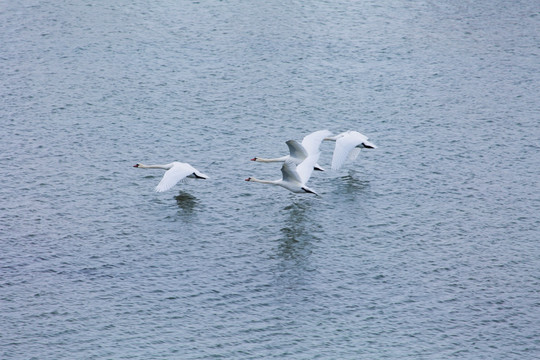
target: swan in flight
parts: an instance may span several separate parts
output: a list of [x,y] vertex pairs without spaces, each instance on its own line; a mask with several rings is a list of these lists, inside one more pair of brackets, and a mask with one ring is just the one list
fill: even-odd
[[[282,174],[282,178],[278,180],[260,180],[253,177],[249,177],[244,181],[256,182],[281,186],[292,192],[299,193],[312,193],[318,195],[315,191],[305,185],[310,178],[320,154],[318,151],[317,153],[308,155],[304,161],[302,161],[298,166],[293,159],[286,159],[281,169]],[[298,147],[302,145],[297,143]],[[293,139],[288,141],[294,141]]]
[[337,170],[342,167],[346,160],[352,161],[356,159],[360,152],[360,148],[366,148],[373,149],[378,147],[375,144],[371,143],[366,136],[356,131],[347,131],[337,135],[325,137],[324,140],[335,141],[336,143],[332,159],[332,164],[331,166],[332,170]]
[[187,177],[195,178],[200,179],[206,179],[209,177],[206,175],[201,173],[196,169],[187,163],[177,162],[173,162],[168,164],[162,165],[145,165],[139,163],[133,166],[137,168],[145,168],[149,169],[154,168],[167,170],[159,183],[154,190],[157,192],[163,192],[170,189],[177,183],[181,180]]
[[[251,161],[262,162],[284,162],[290,159],[297,165],[306,159],[309,155],[318,153],[321,142],[326,138],[330,137],[333,134],[328,130],[319,130],[304,137],[301,144],[291,140],[286,142],[289,148],[290,155],[283,156],[278,158],[265,158],[255,157],[251,159]],[[319,164],[315,164],[313,169],[320,171],[325,171]]]

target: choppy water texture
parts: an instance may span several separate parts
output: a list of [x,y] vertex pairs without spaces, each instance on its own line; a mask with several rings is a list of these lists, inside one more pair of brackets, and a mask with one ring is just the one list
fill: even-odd
[[[0,358],[7,359],[534,359],[540,358],[540,274],[539,41],[539,1],[281,1],[29,1],[0,4],[0,165]],[[279,164],[257,164],[248,160],[254,156],[276,157],[286,154],[286,141],[326,127],[332,131],[357,130],[369,136],[379,149],[362,152],[358,161],[337,172],[315,173],[309,185],[322,196],[295,195],[281,188],[245,182],[245,177],[279,179]],[[153,193],[163,171],[131,168],[134,163],[166,163],[177,160],[191,163],[212,179],[182,183],[166,193]],[[329,168],[333,143],[324,142],[320,164]]]

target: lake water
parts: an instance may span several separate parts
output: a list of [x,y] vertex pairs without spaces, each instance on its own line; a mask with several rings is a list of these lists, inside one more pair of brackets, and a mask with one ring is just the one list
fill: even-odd
[[[540,130],[539,123],[540,7],[537,0],[440,2],[428,0],[328,1],[54,1],[32,0],[0,4],[0,358],[11,359],[540,359]],[[320,129],[361,131],[379,146],[338,171],[316,172],[308,184],[321,195],[293,194],[282,188],[243,181],[248,176],[278,180],[281,165],[250,162],[253,156],[275,157],[287,154],[286,142]],[[182,183],[165,193],[153,192],[164,171],[132,168],[135,163],[188,162],[212,178]],[[329,170],[334,143],[323,142],[320,164]]]

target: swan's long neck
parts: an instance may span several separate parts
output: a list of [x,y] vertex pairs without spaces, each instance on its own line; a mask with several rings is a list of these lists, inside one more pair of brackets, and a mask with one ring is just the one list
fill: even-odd
[[258,179],[251,177],[249,181],[254,182],[256,182],[266,184],[278,185],[280,181],[281,180],[264,180]]
[[150,165],[138,164],[139,169],[140,168],[155,169],[162,169],[167,170],[171,168],[172,166],[171,164],[159,165]]
[[284,157],[274,158],[262,158],[258,157],[254,158],[254,161],[259,162],[264,162],[268,163],[273,162],[283,162],[286,160],[288,156],[282,156]]

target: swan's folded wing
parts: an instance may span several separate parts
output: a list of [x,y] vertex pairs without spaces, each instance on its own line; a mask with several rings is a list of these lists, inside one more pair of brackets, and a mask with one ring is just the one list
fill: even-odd
[[300,164],[296,167],[296,171],[303,185],[305,185],[308,181],[311,176],[314,169],[314,167],[318,160],[320,156],[320,152],[318,152],[314,154],[311,154]]
[[302,181],[297,171],[297,167],[294,161],[291,160],[286,160],[281,168],[282,176],[283,181],[287,182],[298,183],[302,183]]
[[176,165],[167,171],[165,173],[159,184],[156,186],[155,191],[158,192],[163,192],[168,190],[171,188],[181,180],[194,173],[195,169],[187,164],[183,164],[182,166]]
[[345,162],[349,157],[350,152],[358,145],[362,142],[357,136],[351,136],[347,135],[337,139],[333,155],[332,162],[332,170],[337,170],[341,168]]
[[308,135],[304,137],[302,141],[302,145],[308,154],[314,154],[318,152],[320,145],[324,138],[332,136],[332,133],[328,130],[319,130]]
[[294,140],[287,140],[286,143],[289,149],[290,153],[290,157],[297,160],[299,162],[300,162],[307,158],[308,154],[307,152],[301,144]]

